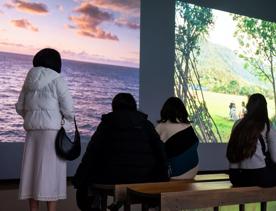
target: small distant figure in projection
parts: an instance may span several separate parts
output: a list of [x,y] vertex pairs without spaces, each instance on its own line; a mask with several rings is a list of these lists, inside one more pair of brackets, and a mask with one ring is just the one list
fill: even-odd
[[[101,198],[99,194],[95,192],[91,192],[91,185],[96,183],[101,184],[120,184],[129,183],[150,182],[165,181],[169,180],[168,175],[168,169],[164,146],[152,123],[147,119],[147,115],[137,110],[137,105],[133,96],[128,93],[119,93],[112,99],[112,112],[102,115],[101,121],[92,137],[88,145],[85,153],[73,179],[73,185],[77,190],[76,197],[78,206],[82,211],[93,210],[101,210]],[[111,210],[117,210],[120,204],[113,204]]]
[[19,199],[29,199],[30,211],[39,211],[39,201],[47,201],[47,211],[56,211],[57,200],[66,199],[66,161],[59,158],[56,153],[55,148],[55,141],[58,131],[61,127],[62,117],[66,122],[73,121],[74,116],[73,107],[73,102],[67,86],[64,80],[60,75],[62,63],[60,53],[53,49],[47,48],[38,52],[33,59],[33,66],[28,73],[16,104],[16,111],[24,120],[24,127],[26,134],[19,190]]
[[239,118],[237,114],[236,107],[235,103],[231,102],[229,106],[229,116],[230,120],[237,121]]
[[246,109],[245,103],[243,100],[241,104],[241,109],[239,115],[240,118],[243,118],[245,115],[247,110]]

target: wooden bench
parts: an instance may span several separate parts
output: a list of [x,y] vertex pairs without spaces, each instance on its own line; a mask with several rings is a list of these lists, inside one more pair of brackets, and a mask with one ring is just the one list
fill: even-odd
[[246,203],[261,202],[261,210],[266,211],[266,202],[276,200],[276,187],[271,188],[251,187],[233,187],[229,181],[217,181],[215,182],[205,182],[187,183],[177,186],[157,186],[153,188],[149,186],[131,187],[127,188],[127,199],[125,203],[125,211],[130,211],[130,204],[141,203],[142,205],[142,210],[148,210],[148,206],[158,206],[163,211],[177,211],[183,209],[192,209],[213,207],[215,211],[218,211],[219,206],[240,204],[240,211],[244,210],[244,204]]
[[101,195],[102,201],[102,210],[106,210],[107,208],[107,199],[108,195],[113,197],[114,204],[119,203],[125,203],[127,194],[127,188],[134,188],[132,189],[143,187],[145,186],[150,188],[161,187],[169,186],[173,188],[174,187],[182,186],[183,184],[190,183],[202,182],[213,181],[225,181],[229,180],[229,176],[227,174],[221,173],[219,174],[202,174],[196,175],[195,179],[177,180],[173,179],[167,182],[146,183],[128,184],[117,184],[113,185],[99,184],[95,184],[90,188],[92,189]]

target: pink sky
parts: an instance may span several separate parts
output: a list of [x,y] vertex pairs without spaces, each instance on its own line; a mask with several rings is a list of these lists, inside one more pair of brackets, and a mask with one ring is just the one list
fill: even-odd
[[139,49],[140,17],[140,0],[66,0],[44,1],[40,0],[36,1],[26,0],[0,0],[0,51],[28,54],[34,55],[40,49],[47,47],[55,48],[61,52],[63,58],[86,61],[128,66],[139,67]]

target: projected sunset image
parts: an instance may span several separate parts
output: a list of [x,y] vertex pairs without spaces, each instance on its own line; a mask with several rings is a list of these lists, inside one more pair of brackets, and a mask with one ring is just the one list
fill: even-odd
[[0,117],[1,121],[0,132],[0,142],[19,142],[24,141],[24,131],[22,126],[23,120],[16,114],[14,105],[16,102],[25,77],[28,71],[32,66],[32,57],[38,50],[48,47],[57,49],[61,54],[63,61],[62,74],[67,82],[74,100],[77,120],[84,140],[88,140],[95,130],[99,122],[101,115],[111,111],[111,99],[119,92],[131,92],[138,101],[139,55],[140,11],[140,1],[134,0],[89,0],[85,1],[75,0],[40,1],[22,0],[0,0],[0,102]]

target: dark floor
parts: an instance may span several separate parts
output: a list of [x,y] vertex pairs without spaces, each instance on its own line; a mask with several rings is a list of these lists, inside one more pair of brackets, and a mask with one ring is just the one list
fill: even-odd
[[[28,204],[27,200],[18,200],[18,180],[10,180],[6,181],[0,181],[0,211],[28,211]],[[58,211],[78,211],[75,201],[75,191],[73,187],[69,184],[68,183],[67,195],[67,199],[65,200],[60,200],[58,203]],[[41,207],[40,211],[46,211],[46,205],[45,203],[41,203]]]
[[[18,194],[19,180],[0,180],[0,211],[28,211],[29,209],[27,200],[18,200]],[[57,211],[79,211],[76,204],[75,199],[75,190],[72,185],[68,181],[67,190],[67,199],[58,201]],[[133,211],[141,211],[141,206],[137,205],[133,205],[132,208]],[[41,211],[47,211],[46,207],[46,203],[41,203],[40,210]],[[112,199],[111,196],[108,200],[108,204],[112,204]],[[124,210],[121,207],[120,211]]]

